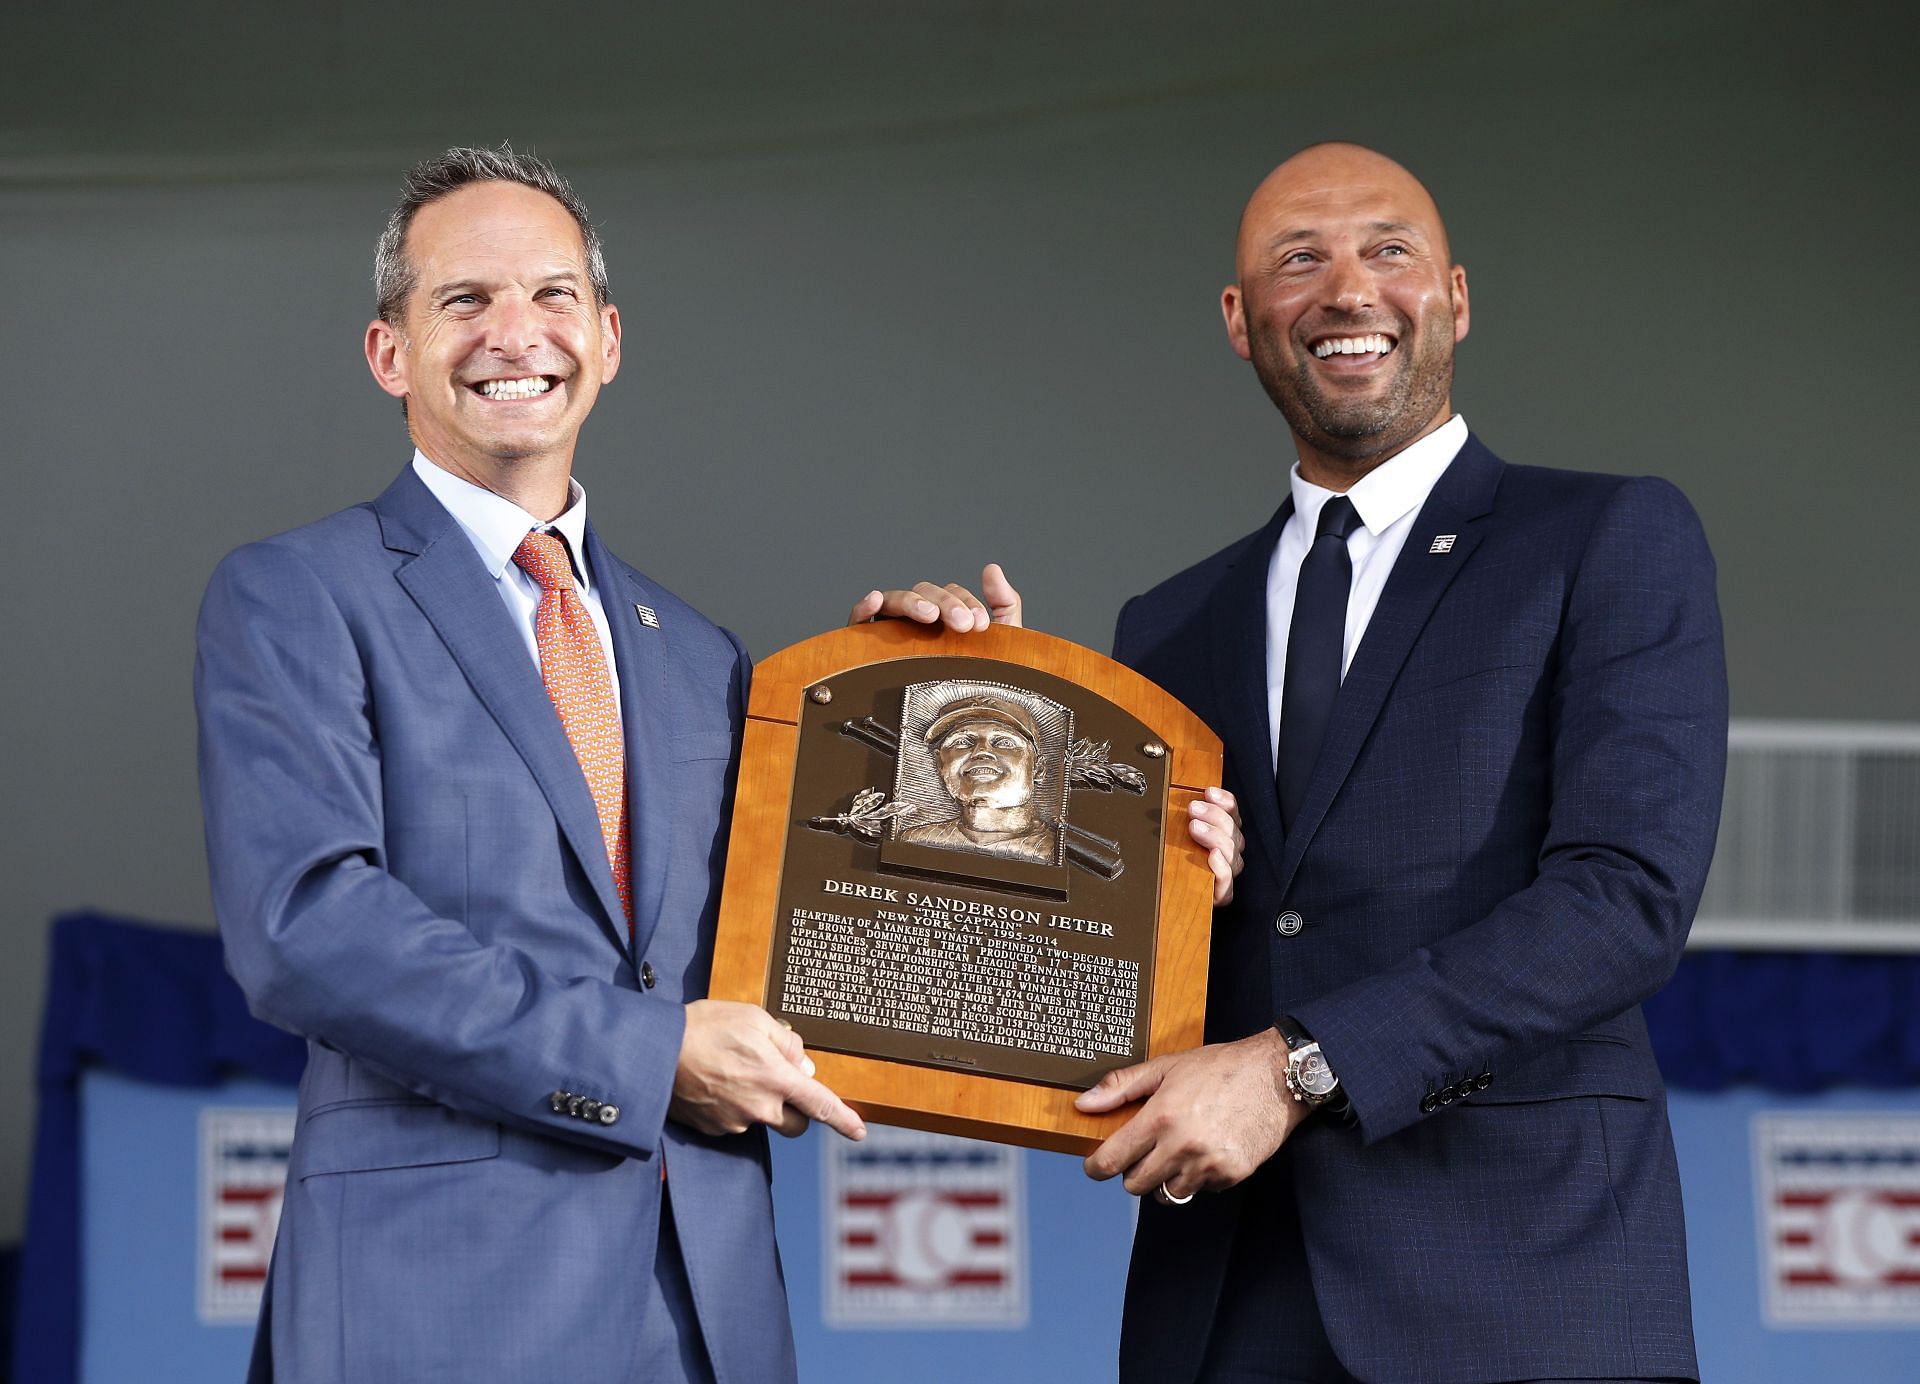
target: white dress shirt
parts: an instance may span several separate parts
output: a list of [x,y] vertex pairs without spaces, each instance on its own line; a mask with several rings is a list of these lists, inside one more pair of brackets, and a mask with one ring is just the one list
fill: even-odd
[[569,478],[569,500],[565,511],[548,525],[505,498],[443,470],[416,450],[412,463],[416,474],[458,523],[478,553],[522,637],[537,669],[539,658],[534,619],[541,593],[539,585],[511,559],[530,530],[550,530],[565,539],[572,560],[576,585],[601,639],[616,710],[620,707],[618,675],[609,626],[596,585],[592,581],[584,548],[587,497],[578,482]]
[[[1469,436],[1463,417],[1456,413],[1448,422],[1371,471],[1346,492],[1361,522],[1346,539],[1352,566],[1342,663],[1343,679],[1419,509]],[[1290,476],[1293,511],[1283,528],[1270,563],[1267,581],[1267,679],[1273,761],[1276,767],[1288,643],[1299,570],[1315,536],[1322,507],[1338,493],[1303,480],[1296,461]]]

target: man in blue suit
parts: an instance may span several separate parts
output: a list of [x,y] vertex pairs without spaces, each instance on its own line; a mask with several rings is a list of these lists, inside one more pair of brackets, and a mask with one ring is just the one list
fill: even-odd
[[230,554],[214,574],[201,615],[196,677],[202,780],[214,898],[231,968],[259,1016],[310,1040],[296,1138],[253,1376],[291,1382],[792,1380],[793,1348],[773,1234],[765,1124],[795,1132],[811,1117],[859,1138],[860,1119],[816,1080],[798,1039],[759,1008],[704,999],[749,661],[737,640],[609,553],[589,524],[571,464],[580,427],[621,356],[599,239],[573,191],[546,164],[503,150],[455,149],[414,169],[380,244],[366,354],[377,383],[403,401],[416,455],[379,499]]
[[[1307,149],[1272,172],[1247,205],[1223,307],[1229,337],[1289,423],[1296,460],[1286,500],[1263,528],[1126,604],[1115,654],[1183,699],[1221,735],[1248,842],[1236,893],[1215,918],[1206,1047],[1116,1072],[1080,1098],[1087,1111],[1142,1104],[1087,1165],[1144,1195],[1123,1316],[1121,1378],[1141,1384],[1695,1378],[1680,1196],[1663,1094],[1638,1004],[1672,974],[1696,907],[1715,838],[1724,770],[1727,694],[1712,561],[1697,518],[1667,483],[1506,465],[1470,434],[1450,403],[1454,347],[1469,329],[1468,288],[1431,197],[1405,169],[1372,151],[1338,143]],[[924,585],[856,608],[961,621],[965,598]],[[1018,596],[1000,582],[996,618],[1018,619]]]

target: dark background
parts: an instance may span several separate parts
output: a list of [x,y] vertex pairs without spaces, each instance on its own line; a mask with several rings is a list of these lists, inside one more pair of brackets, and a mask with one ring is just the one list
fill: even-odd
[[1509,460],[1671,477],[1695,500],[1719,557],[1736,716],[1920,721],[1915,450],[1915,20],[1910,6],[1671,0],[1665,3],[1165,4],[1141,0],[640,4],[617,7],[71,3],[8,14],[0,59],[0,320],[9,336],[0,419],[9,540],[0,551],[9,671],[3,686],[7,965],[0,969],[0,1103],[17,1113],[0,1134],[0,1241],[18,1234],[47,918],[77,906],[210,926],[193,765],[192,618],[208,572],[229,547],[377,494],[410,454],[397,406],[373,387],[361,357],[373,241],[403,166],[448,144],[513,141],[553,158],[601,220],[626,331],[626,366],[595,411],[576,462],[596,524],[620,553],[767,652],[835,623],[870,585],[1006,562],[1037,626],[1103,648],[1121,599],[1261,522],[1283,495],[1287,437],[1248,369],[1227,350],[1217,310],[1241,202],[1268,168],[1301,144],[1333,136],[1375,143],[1429,181],[1469,274],[1475,319],[1459,360],[1456,407]]

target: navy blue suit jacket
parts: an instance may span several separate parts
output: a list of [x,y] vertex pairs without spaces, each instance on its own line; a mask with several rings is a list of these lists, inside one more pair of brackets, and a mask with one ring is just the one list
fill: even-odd
[[[1405,1382],[1695,1373],[1679,1194],[1662,1086],[1637,1004],[1671,976],[1694,914],[1715,840],[1724,774],[1727,694],[1712,558],[1686,500],[1666,482],[1510,466],[1470,438],[1421,509],[1351,664],[1293,833],[1283,833],[1273,784],[1265,658],[1265,576],[1291,501],[1262,529],[1128,603],[1119,620],[1115,655],[1179,696],[1224,738],[1226,782],[1242,803],[1248,858],[1233,904],[1215,917],[1208,1040],[1240,1038],[1290,1014],[1319,1041],[1352,1100],[1357,1128],[1315,1118],[1297,1130],[1281,1163],[1297,1200],[1315,1292],[1334,1348],[1358,1377]],[[1143,1202],[1123,1334],[1123,1377],[1162,1383],[1192,1378],[1216,1304],[1242,1196],[1229,1192],[1174,1209]]]
[[[585,553],[609,621],[619,674],[631,829],[632,941],[585,779],[526,646],[467,536],[409,468],[378,500],[232,553],[215,572],[200,617],[196,678],[202,782],[214,900],[230,966],[258,1017],[308,1038],[310,1051],[255,1375],[289,1381],[631,1380],[659,1225],[664,1157],[689,1277],[720,1381],[791,1380],[794,1354],[773,1235],[765,1132],[710,1139],[666,1119],[688,1000],[705,993],[748,663],[737,641],[610,554],[589,527]],[[551,1094],[567,1091],[611,1107],[590,1120]]]

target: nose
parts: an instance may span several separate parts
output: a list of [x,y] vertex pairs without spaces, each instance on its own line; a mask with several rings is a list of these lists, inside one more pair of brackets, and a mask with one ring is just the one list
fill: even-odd
[[540,343],[541,331],[537,309],[531,299],[517,294],[502,294],[491,304],[487,322],[487,349],[491,355],[511,360],[526,356]]
[[1351,313],[1373,306],[1375,301],[1375,286],[1371,275],[1357,256],[1346,255],[1335,259],[1330,266],[1331,271],[1323,281],[1326,287],[1328,304],[1342,311]]

